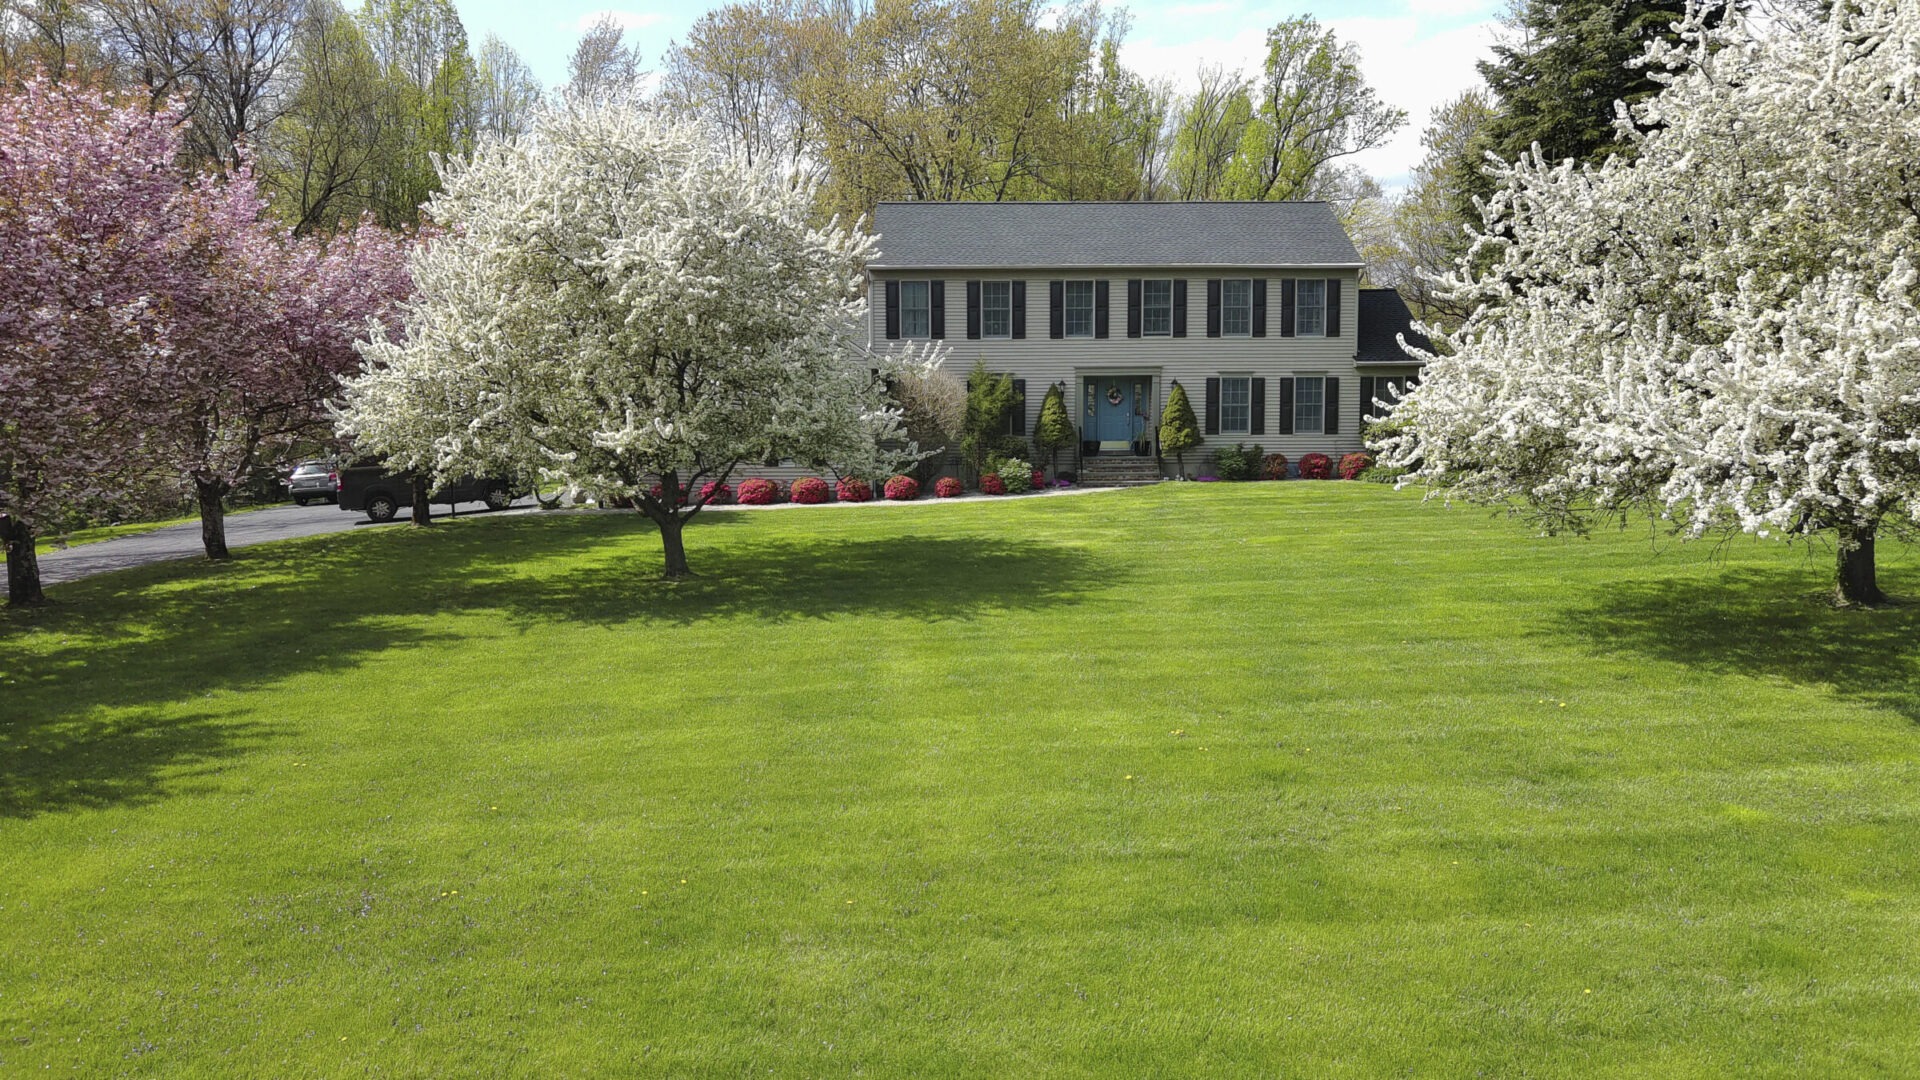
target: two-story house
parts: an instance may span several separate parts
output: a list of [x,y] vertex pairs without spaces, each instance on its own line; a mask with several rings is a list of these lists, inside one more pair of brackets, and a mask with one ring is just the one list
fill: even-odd
[[1190,474],[1201,472],[1212,447],[1252,443],[1294,460],[1313,450],[1333,455],[1362,448],[1362,419],[1418,373],[1394,337],[1410,332],[1408,308],[1394,290],[1359,289],[1360,256],[1329,205],[1321,202],[1089,202],[973,203],[896,202],[878,205],[873,218],[881,253],[869,266],[872,344],[923,339],[947,342],[951,370],[970,371],[978,361],[1013,378],[1024,402],[1008,420],[1010,434],[1031,434],[1046,387],[1061,384],[1082,440],[1073,464],[1088,481],[1146,467],[1153,459],[1160,411],[1174,382],[1183,384],[1201,423],[1205,445],[1187,455]]

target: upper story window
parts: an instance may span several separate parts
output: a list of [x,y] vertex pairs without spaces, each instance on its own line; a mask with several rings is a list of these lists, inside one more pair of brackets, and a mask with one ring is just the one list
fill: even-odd
[[1010,338],[1012,331],[1012,283],[1008,281],[983,281],[980,286],[981,296],[981,336],[985,338]]
[[1141,312],[1141,335],[1146,336],[1172,336],[1173,283],[1171,279],[1149,280],[1142,281]]
[[1220,430],[1223,435],[1250,434],[1252,405],[1251,380],[1250,376],[1223,376],[1220,380]]
[[1295,323],[1297,336],[1324,336],[1326,321],[1326,279],[1301,279],[1297,282]]
[[1074,281],[1064,281],[1064,336],[1068,338],[1090,338],[1094,336],[1095,286],[1092,280]]
[[931,338],[931,302],[929,281],[902,281],[899,288],[900,304],[900,333],[903,338]]
[[1325,410],[1325,379],[1321,376],[1296,376],[1295,384],[1294,430],[1296,434],[1323,434]]
[[1252,329],[1252,282],[1248,279],[1226,279],[1221,282],[1221,332],[1223,336],[1250,336]]

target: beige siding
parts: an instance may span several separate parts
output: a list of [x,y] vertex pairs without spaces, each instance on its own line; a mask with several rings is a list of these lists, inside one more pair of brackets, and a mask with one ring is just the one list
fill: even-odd
[[[1269,453],[1283,453],[1293,460],[1313,450],[1333,455],[1362,448],[1359,418],[1360,370],[1355,365],[1358,280],[1356,272],[1323,270],[1236,272],[1210,268],[1155,272],[1131,270],[1091,274],[1109,281],[1109,337],[1104,339],[1049,339],[1049,281],[1056,277],[1085,280],[1088,275],[969,274],[946,279],[944,303],[948,369],[963,375],[980,360],[991,370],[1027,380],[1026,430],[1031,434],[1047,386],[1064,382],[1069,407],[1078,424],[1085,414],[1081,374],[1136,372],[1156,375],[1155,418],[1173,380],[1183,384],[1205,429],[1205,379],[1225,375],[1249,375],[1265,378],[1266,434],[1208,435],[1202,447],[1186,456],[1189,473],[1198,472],[1214,447],[1238,443],[1259,444]],[[1184,277],[1187,281],[1187,337],[1126,337],[1127,282],[1131,277]],[[1341,321],[1339,337],[1280,337],[1280,278],[1335,277],[1341,282]],[[1026,280],[1026,337],[1022,340],[966,340],[966,284],[968,280]],[[1266,337],[1206,337],[1207,279],[1261,277],[1267,280],[1268,316]],[[1338,434],[1277,435],[1281,377],[1320,375],[1339,378]],[[925,280],[928,274],[877,272],[870,286],[872,342],[877,348],[886,346],[884,280]]]

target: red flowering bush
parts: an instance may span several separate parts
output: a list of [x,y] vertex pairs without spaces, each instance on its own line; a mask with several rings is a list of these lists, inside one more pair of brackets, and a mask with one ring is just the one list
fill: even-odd
[[964,489],[960,481],[952,477],[941,477],[936,482],[934,488],[935,495],[940,498],[951,498],[961,495]]
[[905,475],[895,475],[886,482],[883,490],[886,499],[896,501],[906,501],[916,499],[920,493],[920,485],[913,477]]
[[[657,483],[650,487],[650,494],[656,501],[664,501],[665,497],[664,485]],[[678,493],[678,506],[687,506],[689,499],[686,491],[683,487]]]
[[709,481],[702,486],[701,493],[701,499],[703,503],[721,505],[729,504],[733,501],[734,495],[732,488],[726,483],[722,481]]
[[1046,484],[1044,471],[1040,469],[1034,469],[1031,474],[1031,488],[1036,490],[1044,488]]
[[790,501],[797,504],[819,504],[827,502],[831,491],[825,481],[816,477],[807,477],[794,482],[790,491]]
[[1338,476],[1344,480],[1354,480],[1374,465],[1374,459],[1365,452],[1346,453],[1340,458],[1337,469]]
[[1288,473],[1288,458],[1283,454],[1267,454],[1261,459],[1260,467],[1262,478],[1269,480],[1286,480]]
[[1304,455],[1299,461],[1299,474],[1302,479],[1324,480],[1332,478],[1333,464],[1328,455],[1316,452]]
[[836,485],[836,498],[842,502],[866,502],[872,499],[872,487],[866,481],[852,478],[841,478]]
[[980,480],[980,491],[987,495],[1003,495],[1007,494],[1007,488],[1002,478],[998,474],[988,473],[983,475]]
[[740,486],[736,496],[739,503],[747,505],[768,505],[778,502],[780,493],[778,485],[770,480],[759,478],[745,480]]

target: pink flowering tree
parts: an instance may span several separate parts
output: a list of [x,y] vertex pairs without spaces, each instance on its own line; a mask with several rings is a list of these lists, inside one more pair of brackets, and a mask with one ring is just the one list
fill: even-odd
[[228,557],[224,528],[224,499],[260,463],[282,459],[301,443],[330,435],[331,422],[324,403],[338,392],[341,378],[359,369],[355,340],[386,319],[409,291],[405,240],[368,222],[325,243],[314,237],[298,237],[272,219],[251,175],[244,168],[224,179],[202,176],[184,198],[184,227],[177,235],[175,262],[185,271],[167,327],[177,388],[155,433],[161,453],[196,495],[206,555],[217,560]]
[[146,441],[154,408],[176,390],[164,326],[164,298],[179,272],[169,261],[181,181],[173,165],[180,147],[180,114],[36,79],[0,99],[0,538],[6,546],[9,604],[22,606],[43,600],[33,538],[45,524],[78,507],[110,503],[149,462]]

